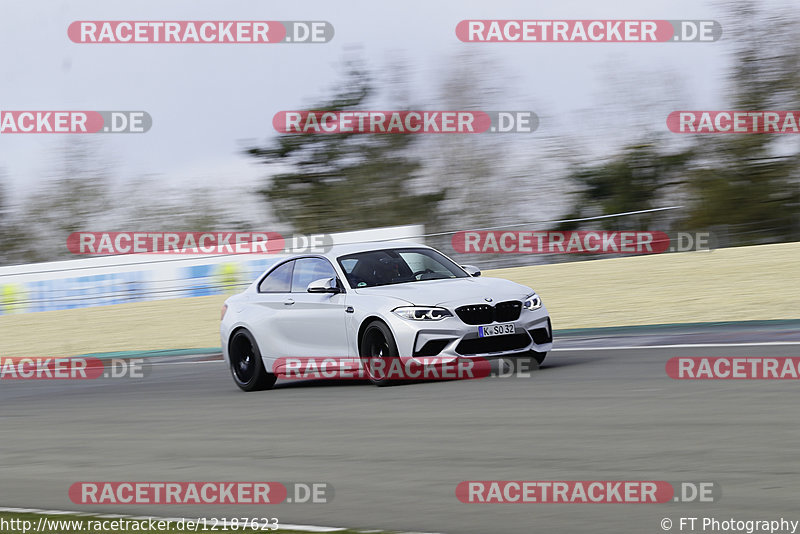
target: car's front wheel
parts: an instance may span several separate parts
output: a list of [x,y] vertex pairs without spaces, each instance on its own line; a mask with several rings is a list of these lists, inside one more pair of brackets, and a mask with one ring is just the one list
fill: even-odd
[[238,387],[245,391],[253,391],[270,389],[275,383],[277,378],[274,374],[266,372],[258,347],[251,333],[243,328],[235,332],[231,338],[229,345],[230,367],[233,378]]
[[378,386],[386,386],[392,384],[391,374],[392,364],[398,361],[398,352],[393,334],[386,324],[380,321],[373,321],[363,330],[360,346],[360,356],[370,382]]

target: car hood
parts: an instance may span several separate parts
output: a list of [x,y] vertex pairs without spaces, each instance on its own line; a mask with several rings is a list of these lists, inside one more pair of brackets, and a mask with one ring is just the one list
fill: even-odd
[[354,292],[359,295],[381,296],[401,299],[411,304],[418,305],[437,306],[458,305],[472,303],[484,303],[486,298],[491,298],[494,303],[505,300],[520,299],[533,291],[529,288],[508,280],[486,277],[452,279],[423,281],[356,289]]

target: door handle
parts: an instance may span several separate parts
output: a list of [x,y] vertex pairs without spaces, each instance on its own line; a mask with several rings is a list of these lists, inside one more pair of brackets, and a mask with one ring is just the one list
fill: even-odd
[[295,302],[295,300],[291,298],[288,299],[284,301],[284,305],[293,305]]

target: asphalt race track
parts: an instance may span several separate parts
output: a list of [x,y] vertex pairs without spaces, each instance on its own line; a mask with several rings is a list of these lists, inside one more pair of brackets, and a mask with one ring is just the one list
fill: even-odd
[[[273,391],[245,394],[236,388],[221,361],[162,362],[147,378],[85,381],[1,381],[0,386],[0,505],[172,517],[276,517],[287,523],[446,533],[543,532],[661,532],[661,518],[672,518],[677,532],[679,517],[800,520],[800,420],[797,381],[678,381],[666,377],[665,362],[672,356],[800,356],[797,332],[779,337],[789,343],[778,345],[771,333],[751,336],[752,344],[721,347],[653,347],[653,338],[565,340],[530,377],[413,384],[380,389],[363,382],[298,382],[278,385]],[[330,504],[285,504],[270,506],[78,506],[67,498],[70,484],[79,481],[325,481],[336,489]],[[462,504],[455,498],[455,486],[463,480],[630,480],[709,481],[721,484],[722,498],[713,504]],[[610,343],[629,348],[605,348]]]

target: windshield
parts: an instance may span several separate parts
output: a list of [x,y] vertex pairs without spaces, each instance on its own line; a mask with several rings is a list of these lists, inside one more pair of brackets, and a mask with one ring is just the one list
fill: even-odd
[[351,287],[360,288],[430,280],[470,277],[460,267],[438,252],[428,249],[388,249],[363,252],[339,257],[338,261],[344,272]]

